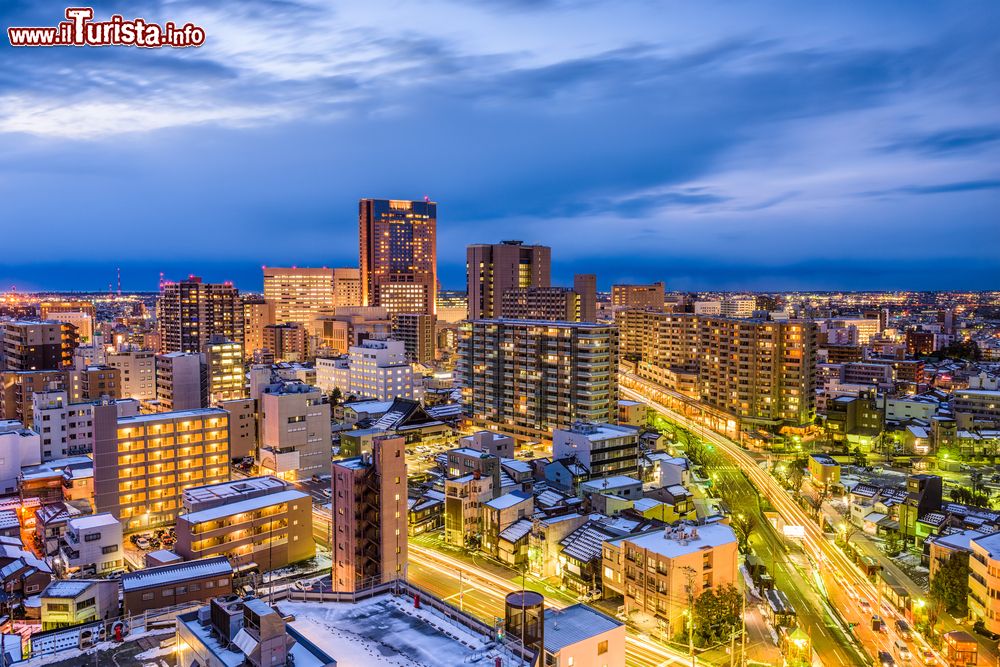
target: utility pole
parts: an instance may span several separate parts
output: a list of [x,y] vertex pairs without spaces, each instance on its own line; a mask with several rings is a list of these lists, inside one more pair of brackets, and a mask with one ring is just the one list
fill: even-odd
[[746,610],[746,595],[744,594],[742,601],[742,610],[741,614],[742,618],[741,653],[740,667],[746,667],[747,663],[746,651],[747,641]]
[[687,605],[688,625],[688,644],[691,667],[696,667],[696,662],[693,637],[694,627],[693,605],[694,599],[694,579],[695,573],[693,568],[687,565],[684,569],[686,580]]

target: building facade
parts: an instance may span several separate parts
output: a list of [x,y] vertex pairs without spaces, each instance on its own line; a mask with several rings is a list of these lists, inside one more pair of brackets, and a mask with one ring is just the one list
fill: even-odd
[[187,280],[163,283],[157,303],[157,324],[162,352],[203,352],[208,341],[212,335],[220,335],[230,340],[243,343],[243,306],[238,290],[230,283],[204,283],[200,277],[191,276]]
[[362,199],[359,203],[360,273],[363,305],[385,307],[390,316],[400,313],[436,314],[437,273],[436,268],[436,203],[425,201]]
[[503,296],[509,290],[551,286],[551,247],[537,245],[526,245],[519,241],[505,241],[498,244],[474,244],[467,247],[467,286],[469,319],[489,319],[501,317],[501,304]]

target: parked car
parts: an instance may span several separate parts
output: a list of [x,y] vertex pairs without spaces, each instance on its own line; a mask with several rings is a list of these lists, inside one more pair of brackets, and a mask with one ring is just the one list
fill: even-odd
[[986,628],[982,620],[977,620],[973,626],[973,631],[977,634],[993,641],[1000,639],[1000,635],[991,631]]
[[135,546],[143,550],[149,549],[151,545],[149,539],[143,536],[139,536],[134,540]]

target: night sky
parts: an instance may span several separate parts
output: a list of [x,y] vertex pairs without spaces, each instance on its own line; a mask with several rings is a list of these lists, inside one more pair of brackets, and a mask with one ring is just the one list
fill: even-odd
[[[464,288],[464,245],[514,238],[553,246],[553,282],[569,285],[573,271],[597,273],[601,289],[615,282],[665,279],[669,289],[1000,289],[1000,2],[719,2],[508,0],[349,0],[187,0],[95,3],[98,20],[116,12],[153,21],[193,22],[206,28],[207,43],[199,49],[73,48],[13,49],[3,35],[0,64],[0,288],[103,289],[121,265],[124,289],[155,290],[160,271],[174,278],[194,273],[259,291],[262,265],[357,265],[357,201],[359,197],[431,198],[439,203],[438,254],[443,288]],[[56,25],[67,4],[47,0],[0,0],[0,25]]]

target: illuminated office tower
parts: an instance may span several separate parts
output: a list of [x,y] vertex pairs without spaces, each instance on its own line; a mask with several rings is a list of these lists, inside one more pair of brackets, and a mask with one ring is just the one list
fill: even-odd
[[319,316],[333,312],[334,304],[333,282],[334,270],[327,268],[283,268],[265,267],[263,271],[264,281],[264,299],[274,307],[274,322],[278,324],[295,323],[307,325]]
[[244,333],[244,353],[246,358],[251,358],[265,348],[264,337],[265,327],[275,324],[274,306],[259,295],[245,295],[243,299]]
[[223,401],[245,398],[247,394],[246,380],[244,374],[242,345],[217,335],[210,340],[204,354],[205,370],[209,405],[214,406]]
[[362,305],[362,295],[360,269],[356,268],[333,268],[333,287],[334,303],[335,307],[358,306]]
[[359,205],[360,272],[363,305],[384,307],[390,316],[400,313],[435,314],[437,285],[436,264],[436,202],[423,201],[361,199]]
[[474,244],[467,247],[468,318],[472,320],[500,317],[503,296],[508,290],[544,287],[550,287],[551,259],[551,248],[539,245],[525,245],[520,241],[505,241],[498,244]]
[[470,321],[462,325],[456,372],[461,379],[463,400],[476,426],[494,426],[499,431],[534,438],[550,438],[553,428],[568,428],[576,421],[616,423],[618,414],[618,333],[614,326],[589,323],[497,319]]
[[203,352],[209,338],[217,334],[242,344],[243,338],[243,306],[237,289],[229,282],[218,284],[204,283],[200,277],[192,276],[183,281],[163,283],[157,303],[157,321],[161,343],[161,352]]

